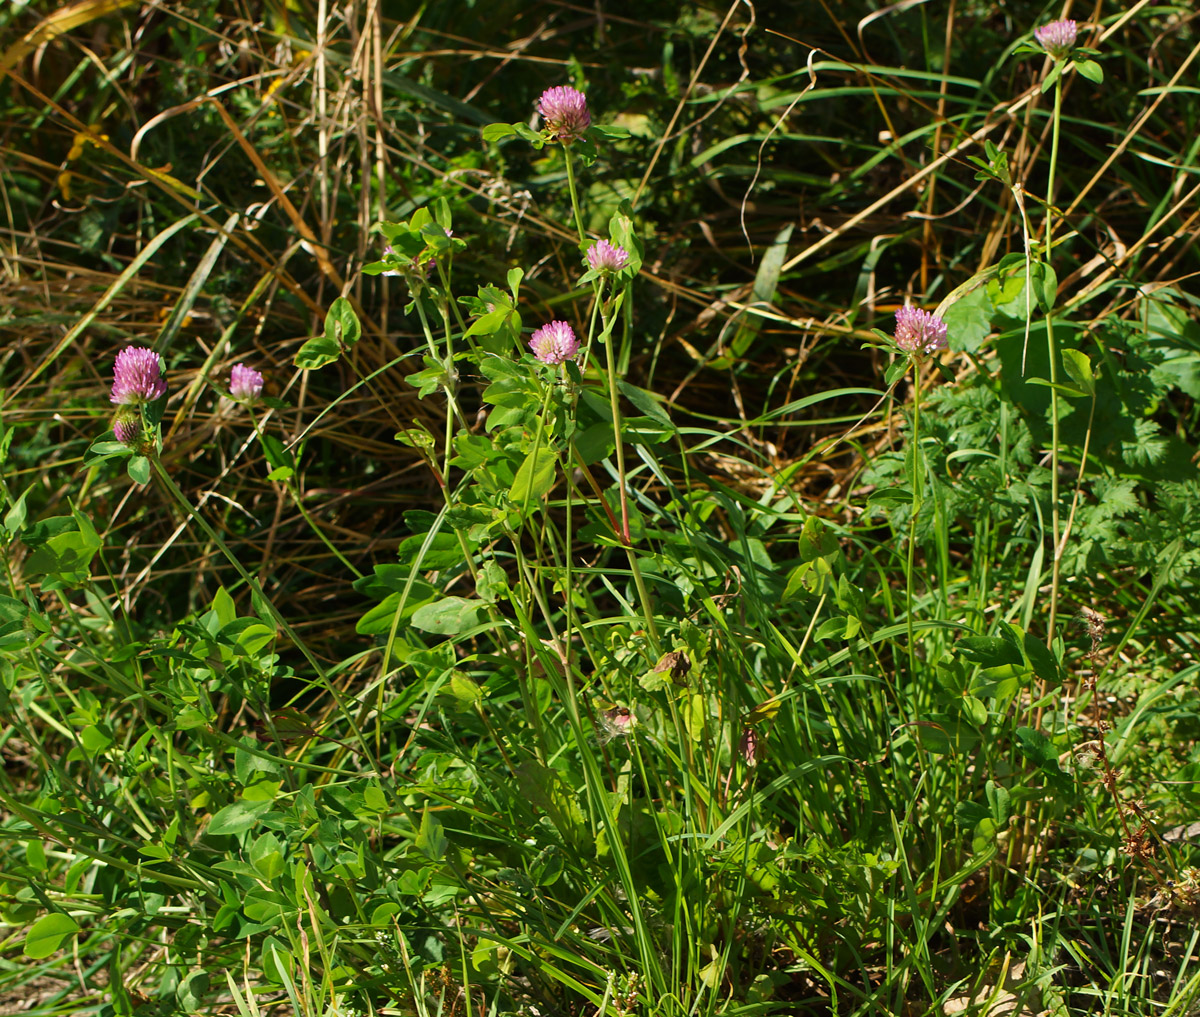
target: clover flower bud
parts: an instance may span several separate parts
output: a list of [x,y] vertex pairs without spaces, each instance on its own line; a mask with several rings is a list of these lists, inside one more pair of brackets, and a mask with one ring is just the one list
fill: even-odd
[[606,274],[619,271],[628,264],[629,256],[625,249],[606,240],[601,240],[586,251],[587,262],[592,270]]
[[543,129],[548,132],[551,138],[567,144],[582,137],[591,122],[585,94],[569,86],[558,86],[545,91],[537,102],[537,111],[543,119]]
[[534,332],[529,340],[529,345],[534,355],[545,364],[552,365],[560,364],[575,355],[580,345],[571,326],[565,321],[551,321]]
[[1055,59],[1061,59],[1067,56],[1074,45],[1077,37],[1077,23],[1073,20],[1059,20],[1035,29],[1034,34],[1039,44]]
[[240,363],[232,367],[230,382],[230,395],[236,400],[246,403],[254,403],[260,398],[264,382],[263,374]]
[[136,446],[140,441],[142,430],[140,419],[135,416],[121,415],[115,420],[112,427],[115,439],[128,446]]
[[160,359],[152,349],[139,347],[130,347],[118,352],[114,367],[114,379],[110,400],[113,404],[135,406],[150,402],[162,397],[167,391],[167,383],[162,377]]
[[947,326],[939,316],[909,304],[906,304],[896,312],[895,342],[900,349],[911,355],[932,354],[947,348]]

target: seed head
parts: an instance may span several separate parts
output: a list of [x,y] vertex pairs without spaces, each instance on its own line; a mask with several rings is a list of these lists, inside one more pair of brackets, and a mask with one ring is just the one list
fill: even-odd
[[230,395],[236,400],[250,404],[257,402],[261,395],[264,382],[263,374],[240,363],[232,367],[230,382]]
[[537,111],[543,119],[543,129],[548,132],[551,138],[567,144],[580,138],[592,122],[584,93],[568,86],[558,86],[545,91],[537,102]]
[[110,400],[114,404],[135,406],[154,401],[166,394],[167,386],[162,376],[159,357],[152,349],[138,347],[128,347],[118,353],[114,367],[114,379]]
[[628,252],[623,248],[606,240],[601,240],[586,251],[586,258],[591,269],[605,274],[619,271],[627,265],[629,258]]
[[1067,56],[1075,43],[1077,35],[1077,23],[1073,20],[1059,20],[1037,28],[1034,32],[1035,37],[1049,55],[1057,59],[1061,59]]
[[896,325],[894,335],[896,343],[904,352],[914,355],[931,354],[947,348],[947,326],[939,316],[909,304],[896,311]]
[[580,345],[571,326],[563,321],[551,321],[534,332],[529,340],[529,345],[534,355],[542,362],[551,365],[557,365],[574,356]]

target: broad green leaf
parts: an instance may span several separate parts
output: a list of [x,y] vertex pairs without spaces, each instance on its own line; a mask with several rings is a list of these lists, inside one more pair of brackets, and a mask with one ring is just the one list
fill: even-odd
[[482,700],[483,692],[479,685],[465,673],[455,671],[441,690],[443,695],[450,698],[457,709],[461,711],[469,710]]
[[363,790],[364,805],[373,812],[386,813],[390,808],[386,794],[378,784],[369,782]]
[[415,842],[416,849],[433,861],[440,861],[444,856],[448,846],[448,841],[444,834],[440,820],[426,806]]
[[349,349],[358,341],[361,335],[361,324],[350,302],[344,297],[338,297],[331,305],[326,317],[324,336],[338,344],[340,348]]
[[44,959],[58,951],[64,941],[78,932],[79,927],[76,921],[68,915],[60,912],[54,912],[41,917],[26,933],[23,953],[31,959]]
[[113,743],[113,738],[106,725],[89,725],[80,732],[80,741],[86,751],[91,755],[95,755],[103,751]]
[[24,527],[27,514],[26,503],[26,498],[32,486],[21,493],[4,517],[3,525],[8,534],[16,534]]
[[600,461],[612,454],[615,450],[614,430],[611,421],[599,421],[589,426],[575,437],[575,448],[584,463],[590,465]]
[[207,833],[214,835],[237,835],[256,825],[260,816],[270,808],[271,801],[250,802],[239,800],[217,812],[208,824]]
[[176,998],[182,1008],[189,1013],[196,1013],[203,1009],[210,986],[210,977],[207,971],[201,970],[195,970],[190,973],[179,985],[176,991]]
[[501,328],[512,311],[506,308],[489,312],[476,319],[469,327],[466,332],[466,336],[479,335],[492,335]]
[[511,124],[499,123],[494,123],[483,127],[482,132],[483,141],[492,142],[500,140],[506,137],[514,136],[518,133]]
[[293,361],[296,367],[305,370],[315,370],[335,361],[341,356],[341,349],[336,341],[326,336],[319,336],[308,339],[294,356]]
[[683,719],[690,738],[693,742],[698,743],[703,739],[709,713],[707,698],[703,694],[695,693],[683,701]]
[[433,603],[424,605],[412,613],[411,623],[413,627],[426,632],[445,635],[457,634],[473,628],[478,622],[478,616],[484,605],[482,601],[465,599],[460,597],[447,597]]
[[952,350],[973,353],[979,350],[992,330],[992,320],[993,308],[987,286],[981,285],[950,305],[942,316],[947,326],[948,345]]
[[243,789],[241,796],[244,801],[253,803],[272,802],[278,797],[282,782],[278,780],[258,780]]
[[1085,353],[1079,350],[1069,348],[1061,350],[1063,363],[1066,372],[1081,390],[1089,395],[1095,395],[1095,380],[1090,359]]
[[523,507],[530,503],[537,502],[547,495],[554,485],[558,458],[552,449],[544,446],[538,449],[530,451],[517,472],[509,497],[514,504]]

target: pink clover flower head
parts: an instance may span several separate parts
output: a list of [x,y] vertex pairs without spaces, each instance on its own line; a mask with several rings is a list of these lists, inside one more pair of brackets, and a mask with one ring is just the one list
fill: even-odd
[[935,314],[916,307],[910,304],[906,304],[896,312],[895,340],[900,349],[911,355],[931,354],[947,349],[947,326],[943,320]]
[[603,273],[610,273],[619,271],[628,264],[629,256],[625,249],[606,240],[601,240],[586,251],[587,262],[592,270]]
[[230,382],[230,394],[236,400],[247,403],[254,403],[260,398],[264,382],[263,374],[240,363],[232,367]]
[[545,364],[552,365],[560,364],[574,356],[579,348],[580,344],[571,326],[565,321],[551,321],[534,332],[529,340],[529,345],[534,355]]
[[568,86],[558,86],[546,90],[537,102],[537,111],[542,117],[544,130],[549,132],[550,137],[566,144],[579,139],[590,125],[591,119],[584,93]]
[[134,446],[139,443],[142,429],[140,419],[133,416],[121,416],[114,421],[113,432],[116,440],[130,446]]
[[140,347],[128,347],[118,353],[114,367],[114,379],[110,400],[113,404],[135,406],[154,401],[166,394],[168,385],[162,376],[159,356],[151,349]]
[[1035,29],[1034,34],[1038,42],[1046,51],[1050,55],[1056,59],[1061,59],[1068,55],[1077,40],[1077,23],[1073,20],[1059,20]]

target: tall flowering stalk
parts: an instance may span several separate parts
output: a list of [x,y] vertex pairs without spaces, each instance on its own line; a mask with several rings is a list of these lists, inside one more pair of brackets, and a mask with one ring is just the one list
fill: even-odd
[[[1052,437],[1051,460],[1051,507],[1053,548],[1049,619],[1047,627],[1047,644],[1052,647],[1055,636],[1061,576],[1061,560],[1064,549],[1061,537],[1059,466],[1060,422],[1058,384],[1058,352],[1053,323],[1053,309],[1048,304],[1045,316],[1049,361]],[[1054,217],[1053,204],[1059,154],[1062,101],[1062,73],[1054,77],[1054,104],[1052,122],[1052,138],[1045,207],[1045,257],[1048,265],[1052,257]],[[1060,70],[1075,43],[1077,29],[1074,21],[1058,21],[1035,31],[1037,40],[1056,61]],[[1032,285],[1032,280],[1027,278],[1026,285]]]
[[[623,425],[619,402],[611,324],[612,296],[606,299],[605,284],[611,275],[629,263],[628,252],[604,239],[587,250],[586,259],[590,269],[597,274],[592,280],[596,304],[599,309],[602,326],[601,339],[606,349],[608,384],[616,453],[621,507],[621,542],[625,548],[644,613],[648,633],[655,651],[659,650],[659,640],[651,601],[632,542],[629,524],[627,480],[622,435]],[[580,244],[584,244],[586,239],[570,147],[571,143],[582,138],[592,123],[585,93],[568,86],[558,86],[544,92],[537,102],[537,110],[543,121],[543,134],[562,145],[572,209]],[[589,350],[592,337],[589,331]]]
[[936,314],[907,303],[896,312],[893,337],[896,347],[910,359],[913,369],[913,420],[907,460],[909,469],[912,494],[907,553],[906,586],[908,647],[910,671],[915,678],[918,674],[915,651],[914,598],[915,553],[917,518],[923,502],[924,463],[920,442],[921,369],[924,358],[946,350],[948,331],[946,323]]
[[543,121],[543,133],[562,144],[569,190],[578,234],[581,243],[586,239],[582,221],[572,160],[569,147],[572,141],[580,139],[592,122],[585,94],[568,86],[558,86],[545,91],[537,102],[537,110]]

